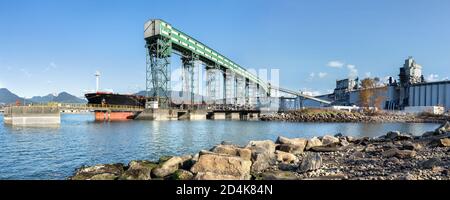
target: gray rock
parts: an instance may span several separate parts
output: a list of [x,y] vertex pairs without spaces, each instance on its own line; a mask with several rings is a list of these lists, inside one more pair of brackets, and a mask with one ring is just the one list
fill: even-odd
[[182,157],[177,156],[173,157],[161,164],[157,167],[152,170],[152,174],[156,177],[161,178],[163,178],[172,174],[176,171],[182,166],[184,162],[190,159],[192,159],[192,156],[184,156]]
[[391,131],[389,132],[385,135],[386,140],[387,139],[391,139],[392,140],[397,138],[401,133],[398,131]]
[[181,169],[180,169],[176,171],[172,174],[172,175],[171,179],[174,180],[189,180],[193,179],[194,175],[189,171]]
[[413,158],[416,154],[416,152],[411,150],[400,150],[396,148],[393,148],[386,151],[382,152],[382,155],[385,157],[394,157],[394,156],[401,159],[409,158]]
[[158,164],[148,161],[131,161],[128,166],[128,168],[119,178],[119,180],[151,180],[151,173],[152,169],[158,166]]
[[438,158],[432,158],[430,159],[429,159],[420,163],[420,166],[425,169],[432,169],[434,167],[440,166],[442,163],[440,159]]
[[340,142],[338,138],[328,135],[326,135],[322,138],[322,142],[324,146],[332,144],[336,144]]
[[119,177],[115,174],[107,173],[100,173],[102,174],[97,174],[86,180],[115,180]]
[[276,160],[280,162],[287,163],[294,163],[298,161],[298,159],[294,154],[286,152],[280,151],[277,150],[276,153]]
[[422,149],[422,145],[418,143],[415,143],[408,141],[404,142],[403,141],[401,149],[404,150],[414,150],[416,151]]
[[437,137],[434,137],[428,140],[431,140],[428,145],[432,147],[450,147],[450,138],[440,138],[440,136],[435,136]]
[[304,172],[313,171],[321,168],[322,164],[322,158],[319,153],[308,152],[306,155],[303,159],[299,167],[299,172],[304,173]]
[[251,141],[246,147],[246,148],[251,150],[252,154],[252,165],[251,170],[253,173],[257,173],[262,171],[266,169],[275,164],[276,160],[275,159],[275,143],[269,140],[264,140],[266,141]]
[[114,179],[118,177],[124,172],[124,168],[123,164],[119,163],[117,164],[101,164],[89,167],[82,167],[76,171],[74,176],[73,176],[68,179],[75,180],[89,180],[93,179],[93,178],[97,180],[102,179],[106,180],[107,179]]
[[211,151],[215,153],[232,155],[234,156],[238,156],[244,159],[249,160],[251,159],[251,151],[250,149],[240,148],[236,146],[232,145],[216,145]]
[[291,139],[281,136],[280,135],[277,139],[276,143],[279,144],[286,146],[289,146],[290,151],[286,151],[286,152],[295,154],[299,154],[303,153],[307,143],[307,140],[305,139],[299,138],[295,138]]
[[435,130],[435,133],[440,134],[446,134],[444,133],[450,132],[450,122],[448,121],[445,122],[445,123],[440,126],[440,127]]
[[220,180],[224,179],[241,180],[245,180],[250,178],[250,171],[252,164],[252,162],[248,160],[245,160],[239,157],[221,154],[205,154],[201,155],[199,159],[190,170],[194,174],[197,176],[193,179],[202,180]]
[[298,178],[295,174],[295,173],[287,171],[272,171],[268,172],[265,172],[261,174],[259,179],[262,180],[298,180]]
[[313,147],[309,150],[311,151],[318,152],[335,152],[343,150],[343,148],[335,146],[331,146],[331,145],[329,146],[319,146]]
[[306,144],[305,150],[310,150],[312,147],[321,146],[323,145],[321,141],[321,140],[316,137],[314,137],[312,138],[307,141],[307,146]]
[[409,134],[403,134],[398,131],[390,131],[392,132],[388,132],[385,137],[386,139],[395,140],[409,140],[413,139],[413,136]]

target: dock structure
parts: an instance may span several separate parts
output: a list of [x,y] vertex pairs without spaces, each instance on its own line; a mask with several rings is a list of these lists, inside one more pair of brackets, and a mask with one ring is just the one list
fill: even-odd
[[57,126],[61,123],[60,116],[60,109],[56,106],[12,106],[4,108],[4,123],[8,125],[19,126]]

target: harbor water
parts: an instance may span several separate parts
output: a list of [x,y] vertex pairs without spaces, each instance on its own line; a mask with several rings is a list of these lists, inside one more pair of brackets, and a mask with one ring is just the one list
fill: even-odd
[[83,165],[89,165],[121,162],[126,164],[132,160],[155,160],[164,155],[178,155],[193,154],[203,149],[209,149],[222,141],[227,141],[244,146],[251,140],[274,140],[279,136],[309,138],[315,136],[340,133],[359,137],[364,136],[374,137],[384,134],[389,131],[397,130],[418,135],[426,131],[434,130],[440,124],[388,123],[365,124],[361,123],[299,123],[277,122],[247,121],[140,121],[114,122],[95,122],[95,116],[90,114],[62,114],[61,119],[61,125],[56,127],[43,127],[35,128],[15,127],[3,124],[3,115],[0,115],[0,179],[64,179],[73,174],[74,170]]

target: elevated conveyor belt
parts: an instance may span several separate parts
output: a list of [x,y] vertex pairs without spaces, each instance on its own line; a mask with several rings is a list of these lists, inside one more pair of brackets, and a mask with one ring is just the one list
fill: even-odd
[[218,66],[227,70],[230,70],[234,73],[247,79],[251,82],[257,85],[269,94],[271,89],[277,89],[282,92],[284,92],[327,104],[331,103],[324,100],[301,94],[302,93],[280,88],[271,88],[270,84],[264,81],[244,68],[218,52],[190,36],[175,28],[163,20],[155,19],[145,23],[144,28],[144,37],[148,44],[156,39],[154,38],[165,38],[167,42],[169,42],[173,49],[183,52],[187,52],[198,56],[200,61],[201,60],[208,63],[213,63]]

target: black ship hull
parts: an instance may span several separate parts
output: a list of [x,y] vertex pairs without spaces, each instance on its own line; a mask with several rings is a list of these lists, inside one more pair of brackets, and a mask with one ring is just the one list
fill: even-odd
[[132,106],[139,106],[143,107],[145,106],[146,98],[142,96],[132,95],[119,94],[107,93],[102,93],[98,92],[96,93],[91,93],[85,94],[86,99],[87,99],[89,104],[113,105]]

